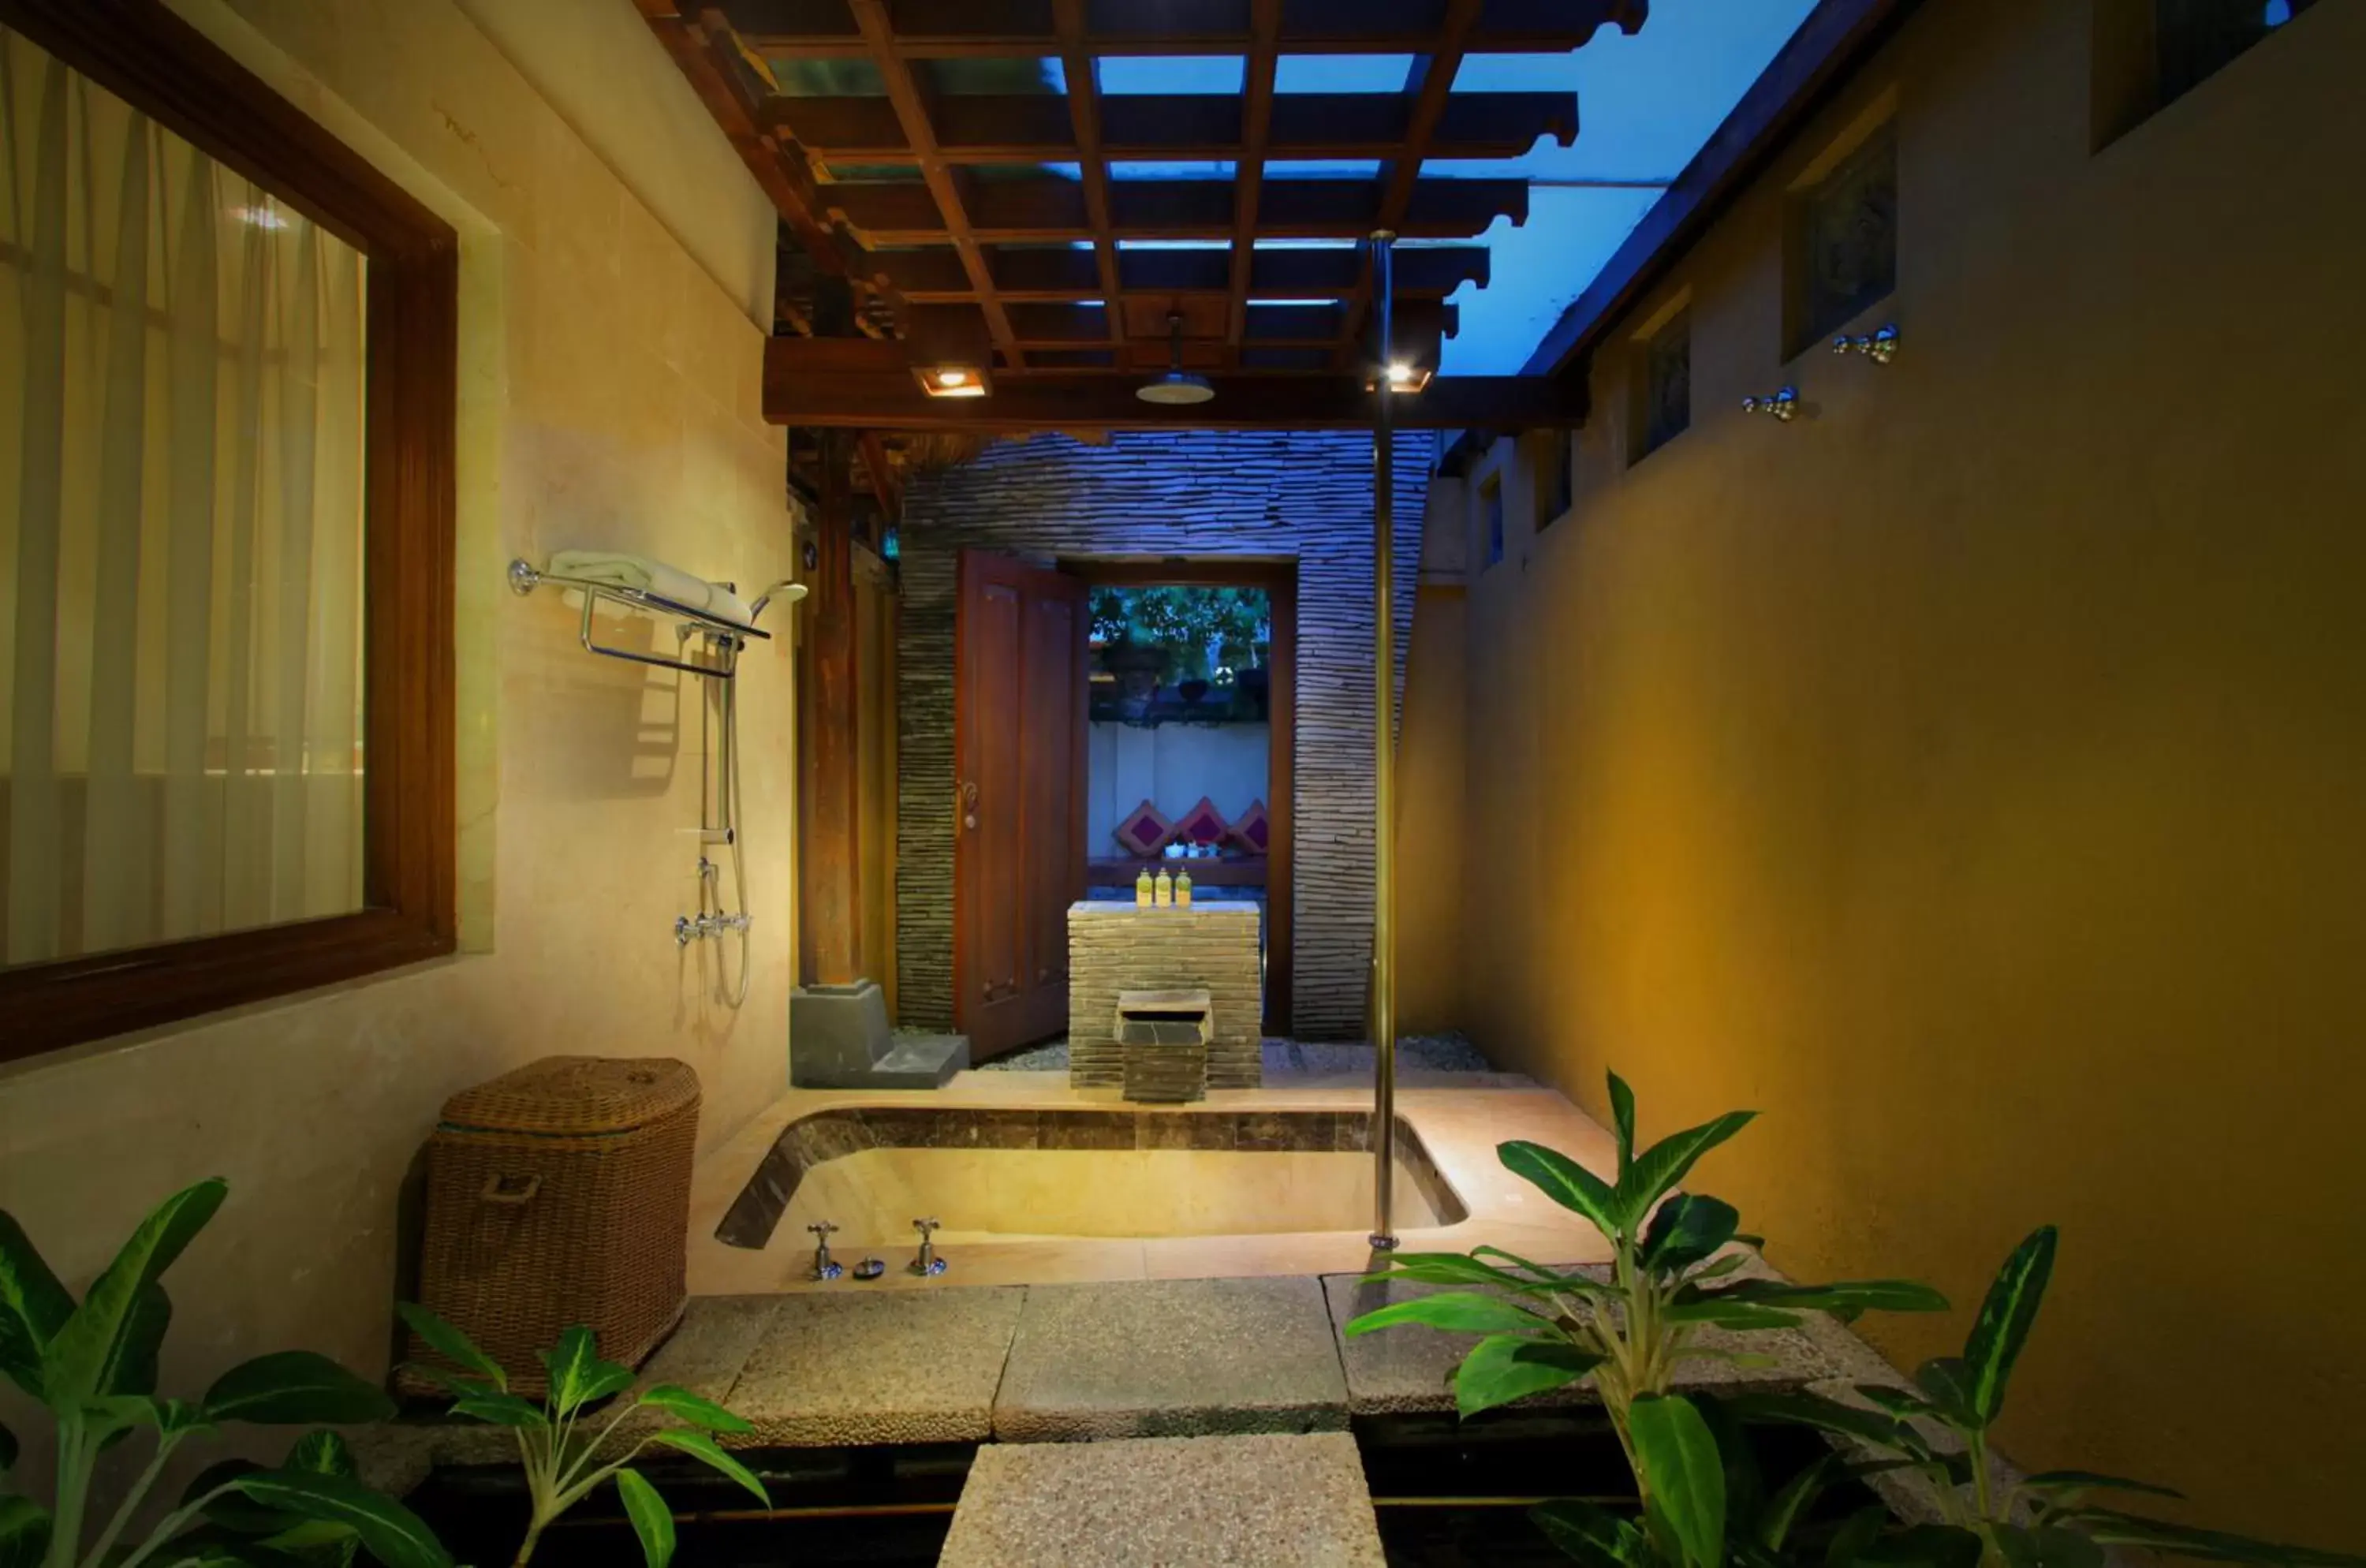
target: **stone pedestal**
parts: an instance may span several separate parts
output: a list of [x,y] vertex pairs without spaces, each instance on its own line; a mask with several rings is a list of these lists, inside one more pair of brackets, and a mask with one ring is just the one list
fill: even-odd
[[1261,990],[1257,906],[1242,902],[1200,902],[1186,908],[1144,908],[1121,902],[1087,900],[1071,906],[1068,917],[1070,971],[1069,1048],[1071,1083],[1080,1087],[1122,1087],[1126,1078],[1124,1055],[1115,1035],[1120,992],[1205,990],[1210,1001],[1205,1065],[1207,1088],[1253,1088],[1261,1085]]

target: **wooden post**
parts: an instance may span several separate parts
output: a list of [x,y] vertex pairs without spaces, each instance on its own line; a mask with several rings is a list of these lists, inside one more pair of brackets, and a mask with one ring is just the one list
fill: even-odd
[[800,893],[808,984],[840,985],[857,981],[862,925],[859,874],[858,761],[852,564],[851,462],[855,443],[845,432],[824,432],[816,564],[811,591],[809,711],[806,822]]

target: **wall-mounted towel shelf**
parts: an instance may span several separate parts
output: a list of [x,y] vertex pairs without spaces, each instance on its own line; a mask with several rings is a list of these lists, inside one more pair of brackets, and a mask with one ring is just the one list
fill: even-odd
[[[507,570],[511,589],[523,597],[546,585],[584,595],[579,633],[582,648],[594,654],[715,679],[729,679],[735,674],[738,652],[752,640],[771,640],[771,633],[683,604],[644,589],[537,570],[523,559],[513,559]],[[673,619],[678,644],[686,646],[691,637],[704,635],[711,661],[644,653],[598,641],[594,635],[594,612],[603,602]],[[758,615],[775,593],[792,603],[806,592],[802,585],[783,583],[757,602],[753,611]]]

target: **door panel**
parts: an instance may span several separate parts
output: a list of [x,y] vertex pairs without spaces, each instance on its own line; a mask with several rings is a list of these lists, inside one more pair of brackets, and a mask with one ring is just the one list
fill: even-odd
[[956,634],[954,984],[956,1027],[971,1037],[973,1056],[979,1060],[1065,1032],[1067,1008],[1066,908],[1085,889],[1081,819],[1085,755],[1085,585],[1076,579],[982,552],[964,551],[961,558]]

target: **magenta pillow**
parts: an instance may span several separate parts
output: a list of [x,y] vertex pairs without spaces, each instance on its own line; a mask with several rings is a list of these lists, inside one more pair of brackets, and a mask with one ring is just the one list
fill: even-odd
[[1175,827],[1148,798],[1144,800],[1120,820],[1113,831],[1114,840],[1129,853],[1144,857],[1156,856],[1175,836]]
[[1229,823],[1208,797],[1204,796],[1175,821],[1173,831],[1176,838],[1193,844],[1209,845],[1222,843],[1229,831]]
[[1270,836],[1268,815],[1262,799],[1255,801],[1241,816],[1228,826],[1228,835],[1231,840],[1251,853],[1261,856],[1268,853]]

